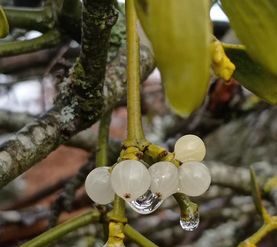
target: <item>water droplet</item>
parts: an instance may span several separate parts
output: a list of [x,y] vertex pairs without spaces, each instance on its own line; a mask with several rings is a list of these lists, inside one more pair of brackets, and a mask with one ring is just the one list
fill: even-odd
[[183,229],[187,231],[194,231],[199,225],[200,219],[199,212],[197,211],[192,214],[186,215],[188,216],[182,217],[180,219],[180,224],[182,228]]
[[140,214],[149,214],[153,212],[162,204],[163,200],[162,200],[154,193],[152,193],[149,189],[146,193],[135,200],[128,203],[131,208],[135,211]]

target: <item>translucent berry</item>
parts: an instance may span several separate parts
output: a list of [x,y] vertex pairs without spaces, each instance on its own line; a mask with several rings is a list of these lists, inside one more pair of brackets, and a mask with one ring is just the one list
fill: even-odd
[[111,186],[110,180],[110,176],[109,167],[98,167],[100,168],[96,168],[89,173],[86,179],[85,184],[85,188],[88,195],[94,202],[104,205],[109,203],[113,201],[115,193],[114,192]]
[[160,162],[158,162],[154,164],[149,168],[149,172],[151,177],[151,183],[150,190],[154,193],[161,199],[165,199],[174,193],[176,193],[178,188],[178,169],[175,165],[170,162],[164,161]]
[[182,164],[179,168],[179,192],[183,193],[189,196],[198,196],[202,194],[209,188],[211,181],[211,177],[208,169],[203,163],[197,162],[189,162]]
[[113,169],[111,175],[111,181],[112,187],[116,194],[127,201],[132,201],[136,199],[145,193],[149,189],[151,181],[150,175],[146,167],[141,162],[134,160],[124,160],[117,164]]
[[177,140],[174,150],[176,159],[182,162],[193,161],[201,161],[205,158],[206,150],[205,145],[201,138],[195,135],[185,135]]

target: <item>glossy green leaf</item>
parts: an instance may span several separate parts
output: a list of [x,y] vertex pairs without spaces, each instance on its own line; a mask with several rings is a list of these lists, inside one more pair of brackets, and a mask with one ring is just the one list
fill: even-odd
[[9,32],[9,27],[6,15],[2,7],[0,5],[0,38],[3,38],[7,36]]
[[272,104],[277,104],[277,76],[274,75],[266,70],[260,65],[253,61],[246,52],[243,46],[235,46],[224,44],[224,48],[227,55],[230,59],[236,66],[235,72],[233,76],[242,85],[261,98]]
[[158,68],[160,70],[167,100],[172,109],[178,114],[182,116],[188,115],[200,106],[206,94],[209,80],[210,64],[210,29],[209,14],[210,0],[188,0],[184,1],[176,0],[136,0],[136,6],[138,15],[145,32],[152,44]]
[[221,0],[222,6],[229,19],[232,26],[241,42],[246,46],[247,51],[252,58],[263,66],[273,74],[277,75],[277,0]]

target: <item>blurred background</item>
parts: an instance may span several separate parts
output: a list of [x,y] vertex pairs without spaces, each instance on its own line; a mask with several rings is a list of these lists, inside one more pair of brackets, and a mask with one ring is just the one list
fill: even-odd
[[[159,73],[156,68],[142,85],[142,103],[144,128],[148,139],[171,150],[175,142],[180,136],[190,133],[198,135],[203,138],[207,148],[207,154],[205,162],[212,172],[213,184],[207,193],[192,200],[200,205],[200,225],[194,232],[186,232],[179,226],[179,209],[173,199],[166,200],[160,209],[151,215],[141,216],[128,209],[129,223],[160,246],[205,247],[233,247],[256,231],[263,223],[255,208],[251,194],[249,166],[253,166],[261,187],[277,170],[277,108],[262,101],[238,84],[235,80],[225,83],[212,77],[209,93],[202,107],[188,118],[184,119],[172,114],[165,102]],[[68,219],[85,211],[94,206],[84,192],[83,183],[85,175],[94,167],[98,124],[95,124],[70,141],[67,145],[62,145],[45,159],[9,184],[0,193],[0,247],[16,246],[46,230],[51,225]],[[0,142],[2,143],[31,120],[49,110],[53,104],[61,78],[67,75],[79,52],[79,44],[71,39],[55,47],[25,54],[0,58]],[[97,224],[85,227],[67,235],[64,239],[51,246],[103,246],[101,226]],[[122,140],[126,138],[127,120],[126,103],[122,102],[113,112],[110,130],[111,147],[110,152],[111,160],[115,160]],[[225,42],[234,43],[239,42],[229,26],[228,20],[218,5],[214,5],[211,10],[215,37]],[[5,40],[0,40],[0,44],[13,40],[26,40],[41,36],[40,32],[13,28],[10,35]],[[0,0],[0,5],[39,8],[42,4],[40,0],[32,0],[10,1]],[[277,197],[265,193],[264,202],[270,213],[276,214]],[[277,247],[277,234],[273,232],[266,237],[259,246],[270,247]],[[137,246],[127,242],[126,246]]]

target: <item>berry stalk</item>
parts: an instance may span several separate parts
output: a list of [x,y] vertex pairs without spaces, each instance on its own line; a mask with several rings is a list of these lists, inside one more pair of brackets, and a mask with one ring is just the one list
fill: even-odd
[[128,135],[127,142],[135,142],[135,144],[145,141],[145,138],[142,126],[141,117],[141,110],[140,85],[140,69],[139,64],[140,60],[139,39],[136,28],[137,19],[134,4],[134,0],[126,0],[126,9],[127,31],[127,93],[127,99],[128,121]]

